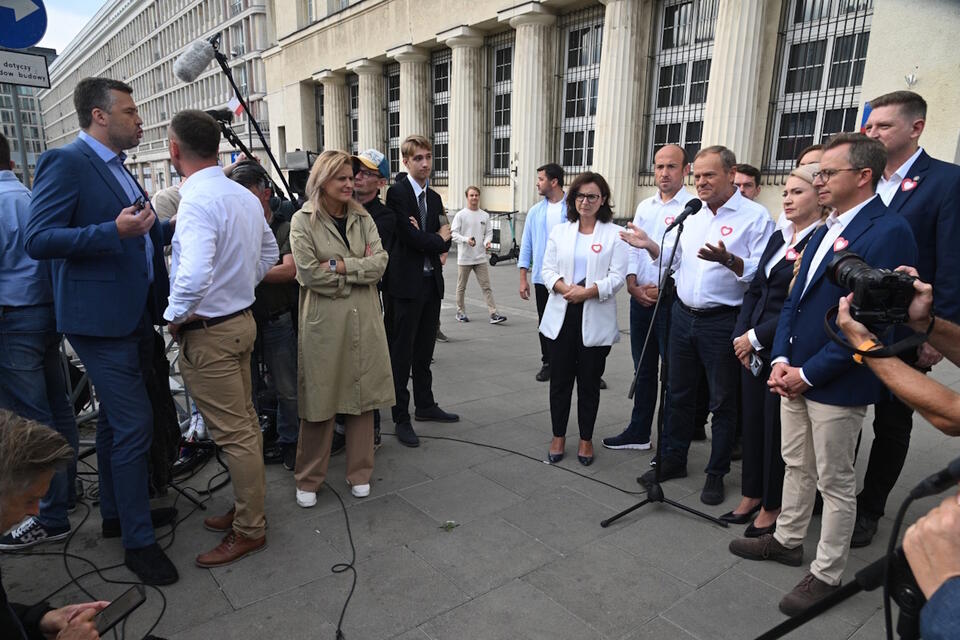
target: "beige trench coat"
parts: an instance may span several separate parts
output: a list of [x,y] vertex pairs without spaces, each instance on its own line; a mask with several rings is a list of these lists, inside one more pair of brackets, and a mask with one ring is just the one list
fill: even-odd
[[[300,285],[298,355],[298,405],[300,418],[314,422],[324,421],[339,413],[357,415],[375,408],[387,408],[396,403],[390,360],[378,292],[376,285],[387,267],[388,257],[371,216],[353,203],[347,214],[346,234],[349,241],[348,248],[333,221],[324,211],[313,214],[308,202],[291,220],[290,242]],[[346,268],[345,276],[329,269],[330,258],[343,258]]]

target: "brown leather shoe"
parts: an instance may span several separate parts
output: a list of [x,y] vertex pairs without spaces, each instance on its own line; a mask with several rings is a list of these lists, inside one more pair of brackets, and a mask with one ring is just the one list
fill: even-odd
[[196,563],[199,567],[210,568],[228,565],[248,555],[259,551],[266,547],[266,540],[265,536],[255,539],[249,538],[232,530],[223,538],[220,544],[209,552],[197,556]]
[[231,531],[235,515],[235,507],[232,507],[226,514],[208,517],[203,520],[203,526],[210,531],[219,532]]
[[731,541],[729,545],[729,552],[740,557],[752,560],[773,560],[789,566],[800,566],[802,563],[803,549],[802,545],[791,549],[785,547],[776,540],[772,534],[766,534],[756,538],[741,538]]
[[797,586],[780,601],[779,606],[781,612],[791,617],[799,615],[821,600],[840,589],[840,585],[830,585],[818,579],[811,573],[807,573]]

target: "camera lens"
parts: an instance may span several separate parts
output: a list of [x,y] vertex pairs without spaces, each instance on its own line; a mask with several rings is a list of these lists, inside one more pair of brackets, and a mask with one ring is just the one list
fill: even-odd
[[827,274],[830,281],[834,284],[850,291],[854,290],[858,275],[870,271],[871,267],[856,254],[851,252],[841,251],[836,253],[827,268]]

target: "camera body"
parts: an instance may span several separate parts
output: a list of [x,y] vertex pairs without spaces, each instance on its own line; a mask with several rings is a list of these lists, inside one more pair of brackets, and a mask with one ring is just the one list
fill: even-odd
[[905,273],[871,267],[856,253],[848,251],[838,251],[827,267],[827,276],[832,283],[853,293],[853,297],[850,308],[852,317],[868,327],[884,326],[905,323],[908,319],[908,310],[915,293],[913,283],[915,278]]

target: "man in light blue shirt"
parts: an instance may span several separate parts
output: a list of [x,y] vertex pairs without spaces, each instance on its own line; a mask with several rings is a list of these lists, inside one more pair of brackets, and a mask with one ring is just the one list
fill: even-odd
[[[18,181],[12,170],[9,141],[0,133],[0,407],[45,424],[61,433],[76,452],[79,438],[73,412],[66,395],[66,386],[60,356],[60,335],[56,330],[49,266],[47,262],[34,260],[25,252],[23,231],[30,214],[31,192]],[[76,462],[70,468],[56,473],[44,498],[40,503],[38,516],[30,516],[0,539],[0,550],[18,550],[40,543],[64,539],[71,533],[67,510],[74,501],[74,484]]]
[[[535,291],[538,319],[542,318],[549,294],[541,274],[542,264],[550,231],[558,224],[566,221],[566,203],[563,188],[563,169],[557,163],[549,163],[537,168],[537,191],[544,198],[528,211],[524,224],[518,265],[521,275],[519,292],[522,299],[529,300],[530,290],[526,272],[531,271]],[[539,333],[542,359],[542,368],[536,375],[537,381],[548,381],[550,377],[550,340]]]

